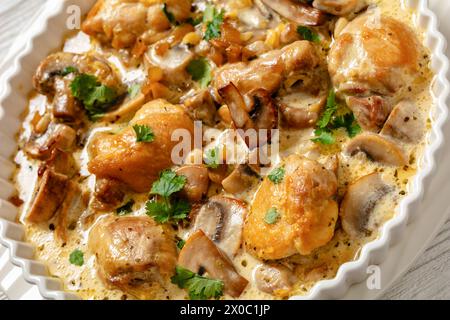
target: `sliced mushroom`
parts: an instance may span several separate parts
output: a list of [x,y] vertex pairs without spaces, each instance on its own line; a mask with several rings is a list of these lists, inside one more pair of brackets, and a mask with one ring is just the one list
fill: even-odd
[[94,197],[93,208],[100,211],[107,211],[118,207],[123,201],[125,194],[123,190],[124,186],[119,181],[112,179],[97,179],[95,187]]
[[307,4],[301,2],[289,0],[262,0],[263,3],[278,13],[282,16],[292,21],[301,25],[315,26],[320,25],[325,21],[326,15],[321,11]]
[[195,218],[193,229],[194,231],[201,230],[217,244],[225,253],[231,257],[235,256],[241,245],[242,237],[242,224],[247,211],[245,204],[241,201],[236,199],[220,196],[213,196],[206,204],[202,206]]
[[214,183],[221,185],[223,181],[229,174],[228,165],[224,164],[220,164],[217,168],[209,168],[208,171],[208,175],[211,181]]
[[239,164],[227,178],[222,181],[222,185],[225,191],[229,193],[236,194],[241,193],[247,190],[259,180],[259,176],[249,165],[245,164]]
[[81,109],[78,100],[73,97],[70,87],[71,81],[67,79],[58,77],[54,81],[55,97],[54,95],[53,101],[52,112],[55,118],[61,118],[67,121],[75,121]]
[[146,100],[144,93],[140,93],[132,99],[126,100],[124,102],[120,107],[113,111],[107,113],[100,119],[103,121],[108,122],[112,122],[116,123],[119,122],[124,122],[133,118],[137,111],[145,104]]
[[81,214],[85,208],[82,199],[82,195],[81,190],[78,184],[72,181],[70,181],[67,189],[65,198],[57,215],[56,222],[56,227],[55,232],[56,236],[61,242],[66,243],[67,241],[67,232],[69,229],[73,229],[73,227],[78,220]]
[[242,293],[249,282],[238,274],[233,264],[230,260],[206,235],[202,230],[199,230],[190,236],[180,253],[177,264],[193,272],[200,273],[202,269],[206,271],[211,278],[222,280],[224,283],[224,292],[235,298],[239,297]]
[[229,83],[228,85],[219,90],[219,93],[227,105],[230,111],[231,116],[234,123],[237,128],[246,129],[252,128],[253,124],[247,111],[247,107],[245,101],[243,97],[237,88],[233,83]]
[[368,224],[370,217],[380,200],[392,191],[392,187],[385,183],[379,173],[373,173],[359,179],[350,185],[341,204],[340,215],[344,231],[354,238],[364,235],[370,234],[371,230],[368,229]]
[[419,111],[414,102],[410,101],[402,101],[394,108],[384,126],[381,132],[381,134],[387,135],[409,143],[417,143],[422,137],[424,133],[424,123]]
[[326,95],[315,96],[311,94],[303,92],[291,94],[280,99],[280,110],[284,125],[289,128],[296,129],[302,129],[311,127],[315,125],[319,117],[320,112],[326,102]]
[[398,166],[402,166],[407,164],[407,158],[403,150],[392,141],[384,137],[377,134],[367,132],[357,136],[350,141],[346,148],[346,152],[352,156],[360,152],[364,152],[373,160],[387,165]]
[[209,183],[208,169],[201,165],[188,165],[180,168],[175,172],[179,175],[185,176],[187,180],[182,193],[186,196],[188,200],[192,202],[199,202],[208,191]]
[[50,158],[45,161],[41,166],[38,171],[38,175],[41,176],[45,173],[45,171],[50,169],[56,173],[62,174],[67,176],[71,179],[78,171],[78,167],[74,157],[72,153],[67,152],[57,149],[53,149]]
[[352,13],[357,12],[364,8],[367,5],[365,0],[314,0],[312,5],[316,8],[327,13],[338,16],[343,16]]
[[183,98],[182,102],[185,106],[187,111],[191,117],[195,120],[201,121],[207,125],[211,126],[215,126],[215,121],[216,109],[214,101],[208,89],[203,89],[198,91],[193,94]]
[[34,158],[39,159],[47,159],[51,154],[54,149],[57,149],[65,151],[69,151],[75,146],[76,138],[76,131],[70,127],[63,124],[59,124],[51,123],[44,134],[39,136],[33,135],[30,139],[26,144],[24,149],[28,155]]
[[33,202],[30,210],[26,218],[29,222],[36,223],[46,222],[54,216],[62,204],[65,198],[67,188],[70,182],[67,176],[56,173],[51,170],[47,170],[44,174],[40,182]]
[[263,292],[268,293],[280,297],[284,297],[288,296],[296,280],[296,277],[292,271],[288,268],[282,265],[276,264],[260,264],[254,271],[254,280],[258,289]]
[[379,96],[363,97],[359,97],[350,96],[346,100],[348,106],[353,112],[358,122],[364,130],[370,131],[378,133],[381,129],[387,118],[391,110],[390,106],[386,102],[386,100]]

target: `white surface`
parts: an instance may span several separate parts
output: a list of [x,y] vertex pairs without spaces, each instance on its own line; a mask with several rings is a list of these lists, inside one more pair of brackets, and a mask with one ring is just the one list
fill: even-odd
[[[423,298],[427,299],[444,298],[450,298],[450,248],[450,221],[448,221],[434,242],[430,247],[419,259],[406,275],[396,282],[383,296],[383,298],[399,298],[403,299],[414,298]],[[0,62],[7,51],[6,49],[10,46],[16,35],[20,34],[20,30],[29,23],[33,15],[31,13],[36,13],[37,9],[45,0],[11,0],[7,2],[3,0],[0,6]],[[429,0],[434,8],[440,7],[436,12],[443,17],[450,13],[450,2],[439,0]],[[19,285],[20,279],[13,278],[16,273],[12,268],[8,274],[8,279],[4,279],[6,284],[0,282],[5,287],[13,285],[17,281]],[[0,248],[0,281],[8,266],[2,268],[2,256],[6,256]],[[450,34],[450,20],[442,19],[444,26],[441,30]],[[409,241],[406,237],[405,241]],[[397,258],[401,259],[401,255]],[[34,296],[26,294],[30,297]],[[370,293],[367,297],[371,297]]]

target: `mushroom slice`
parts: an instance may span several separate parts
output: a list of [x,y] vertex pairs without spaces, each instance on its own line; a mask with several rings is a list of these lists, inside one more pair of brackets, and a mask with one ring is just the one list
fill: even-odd
[[319,114],[326,102],[326,95],[315,96],[304,92],[300,92],[284,96],[280,101],[280,110],[284,125],[289,128],[296,129],[302,129],[311,127],[315,125],[319,117]]
[[201,121],[207,125],[214,126],[215,122],[216,109],[213,98],[210,93],[207,89],[203,89],[193,93],[186,96],[182,98],[182,102],[185,106],[187,111],[191,117],[195,120]]
[[391,192],[393,188],[383,181],[381,175],[378,173],[373,173],[359,179],[348,187],[348,189],[341,204],[340,215],[344,231],[352,237],[356,238],[362,235],[369,234],[371,232],[368,228],[368,223],[371,215],[379,201],[389,193]]
[[242,231],[243,221],[247,211],[245,204],[241,201],[236,199],[220,196],[214,196],[204,205],[200,209],[196,216],[193,228],[193,231],[201,230],[219,246],[225,253],[231,257],[235,256],[241,245],[242,239]]
[[136,113],[146,102],[146,98],[143,93],[139,93],[135,98],[127,100],[117,109],[113,111],[109,112],[102,116],[101,120],[107,122],[124,122],[131,119]]
[[40,136],[33,135],[30,139],[26,144],[24,149],[28,155],[34,158],[39,159],[47,159],[51,154],[54,149],[58,149],[63,151],[67,151],[72,149],[75,143],[76,139],[76,134],[75,130],[68,126],[63,124],[59,124],[51,123],[44,134]]
[[38,175],[41,176],[47,170],[51,169],[56,173],[62,174],[67,176],[70,178],[74,177],[78,171],[78,167],[73,154],[68,152],[62,151],[58,149],[53,149],[50,156],[39,168]]
[[330,14],[338,16],[343,16],[355,12],[357,12],[362,9],[367,5],[365,0],[314,0],[313,7],[326,12]]
[[292,21],[301,25],[305,25],[314,26],[321,25],[325,21],[326,15],[321,11],[307,4],[290,0],[261,0],[264,4],[284,17]]
[[267,293],[277,296],[282,297],[287,297],[290,291],[291,291],[292,287],[296,280],[296,277],[292,271],[288,268],[282,265],[272,264],[261,264],[255,268],[253,275],[257,288],[261,291]]
[[391,136],[400,140],[411,143],[417,143],[422,138],[424,131],[424,125],[418,109],[414,102],[410,101],[403,101],[396,105],[396,107],[392,111],[381,132],[381,134]]
[[394,142],[380,135],[366,132],[356,137],[350,141],[346,148],[346,152],[352,156],[360,152],[364,152],[373,160],[387,165],[398,166],[402,166],[407,164],[407,158],[402,149],[397,146]]
[[203,269],[207,271],[209,277],[224,281],[224,292],[235,298],[239,297],[249,282],[238,274],[233,264],[230,260],[208,237],[202,230],[199,230],[190,236],[180,253],[178,261],[178,265],[194,272],[199,273]]
[[245,129],[252,128],[253,124],[247,112],[247,107],[245,101],[243,97],[237,88],[233,83],[229,83],[229,84],[218,91],[224,101],[228,106],[232,119],[234,123],[237,128]]
[[354,114],[358,122],[364,130],[370,131],[378,133],[381,129],[387,118],[391,110],[390,107],[383,98],[379,96],[363,97],[355,97],[351,96],[346,99],[347,104]]
[[239,164],[227,178],[222,181],[222,185],[225,191],[229,193],[236,194],[241,193],[247,190],[258,180],[259,176],[249,165],[245,164]]
[[51,170],[47,170],[44,174],[39,184],[38,189],[30,210],[27,216],[27,221],[34,223],[39,223],[48,221],[53,217],[62,204],[65,198],[67,189],[70,182],[67,176],[56,173]]
[[[269,131],[278,127],[278,108],[275,102],[272,98],[269,92],[263,89],[258,89],[260,90],[253,91],[251,95],[253,102],[253,107],[250,113],[250,116],[252,120],[254,125],[254,129],[259,130],[268,130],[267,135],[263,137],[264,136],[258,135],[258,145],[260,146],[270,142],[271,135]],[[252,149],[257,146],[248,146]]]
[[175,172],[179,175],[185,176],[187,180],[183,190],[183,194],[187,197],[188,200],[192,202],[199,202],[208,191],[209,183],[208,169],[201,165],[188,165],[180,168]]

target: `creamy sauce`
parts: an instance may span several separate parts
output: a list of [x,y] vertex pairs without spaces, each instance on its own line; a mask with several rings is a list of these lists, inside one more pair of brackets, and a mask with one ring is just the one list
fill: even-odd
[[[133,299],[121,291],[105,287],[96,272],[95,257],[90,254],[86,244],[92,223],[89,210],[85,210],[65,243],[56,239],[52,230],[53,222],[41,224],[26,224],[26,240],[37,247],[36,258],[41,261],[45,261],[52,276],[60,278],[66,291],[77,293],[82,299]],[[419,144],[404,146],[409,155],[410,163],[402,169],[394,168],[369,161],[363,154],[352,158],[340,153],[339,178],[339,197],[343,196],[347,185],[358,178],[376,171],[382,173],[383,178],[396,186],[396,191],[391,193],[376,208],[369,222],[371,229],[379,230],[384,223],[393,217],[403,196],[408,193],[410,180],[420,168],[419,163],[426,140]],[[378,237],[376,232],[364,238],[352,240],[341,229],[337,229],[333,239],[326,245],[308,256],[297,255],[283,260],[283,263],[292,267],[299,279],[290,295],[305,295],[319,280],[333,278],[341,264],[358,258],[362,246]],[[343,146],[349,139],[343,130],[337,136],[338,143],[330,147],[321,147],[311,141],[313,129],[281,133],[281,158],[288,154],[296,153],[320,160],[331,154],[341,151]],[[20,168],[17,172],[15,179],[20,198],[25,201],[22,207],[21,223],[29,208],[36,185],[38,162],[28,159],[21,150],[14,159]],[[263,262],[242,250],[233,260],[235,267],[241,275],[251,282],[240,298],[245,299],[273,299],[273,296],[259,291],[253,280],[255,267]],[[428,58],[423,59],[422,75],[414,85],[408,95],[417,104],[423,117],[428,118],[433,101],[430,91],[430,80],[432,76],[428,68]],[[85,192],[93,192],[95,177],[91,176],[87,170],[88,155],[87,150],[91,138],[100,131],[119,132],[124,125],[107,125],[99,123],[90,128],[85,148],[76,154],[81,169],[80,184]],[[414,30],[419,31],[414,18],[415,14],[398,1],[373,1],[382,13],[400,20],[412,26]],[[43,114],[48,106],[47,98],[35,94],[29,101],[29,112],[24,121],[24,126],[20,139],[22,143],[30,137],[31,131],[29,124],[36,113]],[[86,35],[81,32],[68,38],[63,48],[68,52],[80,53],[89,51],[94,47],[98,49],[98,45]],[[112,55],[109,59],[120,71],[123,80],[125,84],[142,83],[145,78],[144,71],[140,68],[130,70],[123,65],[119,57]],[[254,27],[267,28],[266,23],[258,15],[254,15],[251,9],[247,8],[239,12],[239,17]],[[170,283],[166,292],[162,292],[158,298],[163,299],[186,299],[186,293]],[[69,255],[76,248],[84,252],[85,264],[81,267],[69,264]],[[144,203],[147,199],[147,195],[132,195],[136,203],[133,215],[145,215]],[[252,202],[255,189],[238,196],[248,203]],[[179,236],[186,239],[188,232],[181,230]],[[423,35],[418,31],[418,38],[423,41]],[[429,120],[426,126],[431,127]]]

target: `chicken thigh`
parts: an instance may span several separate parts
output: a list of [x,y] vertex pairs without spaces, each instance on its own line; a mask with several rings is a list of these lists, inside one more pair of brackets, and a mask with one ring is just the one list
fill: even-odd
[[[171,104],[164,100],[154,100],[143,106],[132,120],[129,126],[117,134],[101,133],[96,136],[90,148],[91,154],[91,160],[88,165],[89,171],[99,179],[111,179],[119,181],[136,192],[144,192],[149,191],[153,182],[157,179],[160,172],[170,167],[174,164],[172,160],[172,151],[179,141],[172,141],[172,135],[175,130],[185,130],[193,136],[194,127],[193,122],[182,107]],[[154,142],[137,142],[136,134],[131,126],[144,125],[152,129],[154,136]]]
[[[308,255],[314,250],[326,244],[332,239],[338,215],[338,205],[333,198],[337,190],[337,181],[335,173],[326,169],[317,162],[306,159],[296,155],[292,155],[285,159],[284,164],[285,175],[282,181],[276,183],[267,178],[263,182],[254,199],[250,212],[245,221],[243,235],[246,249],[262,260],[273,260],[285,258],[295,254]],[[276,219],[268,217],[276,213]]]
[[346,99],[348,105],[352,110],[361,126],[366,130],[377,132],[381,129],[392,108],[390,99],[399,97],[411,84],[419,71],[420,45],[415,35],[411,29],[400,21],[382,15],[375,10],[360,16],[348,24],[339,35],[331,48],[328,59],[329,65],[329,72],[338,95]]
[[146,299],[158,298],[157,294],[163,289],[174,272],[177,259],[176,243],[172,232],[165,227],[157,224],[151,219],[147,217],[134,217],[116,218],[111,216],[99,221],[91,231],[89,239],[89,249],[96,256],[98,273],[106,284],[118,288],[139,298]]

